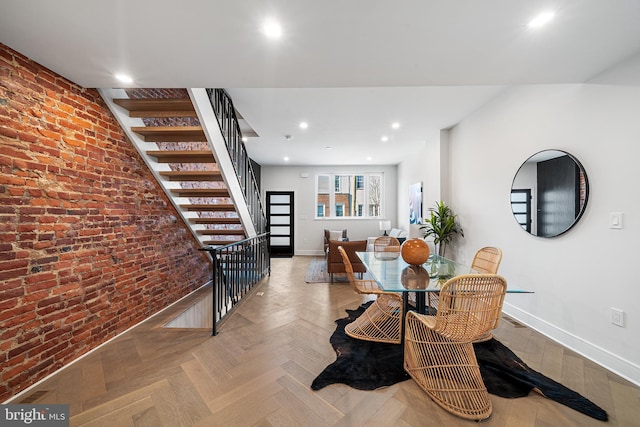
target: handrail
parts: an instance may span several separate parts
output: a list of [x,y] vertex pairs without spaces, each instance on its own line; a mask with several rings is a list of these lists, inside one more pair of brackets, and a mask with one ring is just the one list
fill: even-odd
[[213,309],[213,316],[212,335],[217,335],[217,326],[235,307],[266,275],[270,275],[270,258],[268,248],[268,232],[223,246],[206,246],[198,250],[210,252],[213,260],[212,275]]
[[260,190],[256,180],[252,165],[243,142],[240,127],[236,115],[232,100],[224,89],[214,89],[208,88],[206,90],[221,131],[224,137],[228,152],[230,156],[256,230],[258,234],[266,232],[266,218],[263,207]]

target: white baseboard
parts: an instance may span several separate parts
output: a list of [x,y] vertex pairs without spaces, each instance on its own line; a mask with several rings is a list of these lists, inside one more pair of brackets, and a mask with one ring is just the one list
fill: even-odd
[[301,250],[295,252],[295,255],[306,256],[323,256],[325,255],[323,251],[321,250]]
[[504,303],[503,308],[504,313],[553,340],[633,383],[640,387],[640,366],[613,353],[543,320],[510,304]]

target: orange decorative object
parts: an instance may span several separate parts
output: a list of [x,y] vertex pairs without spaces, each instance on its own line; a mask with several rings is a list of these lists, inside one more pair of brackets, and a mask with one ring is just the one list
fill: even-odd
[[429,274],[426,269],[420,265],[410,265],[402,270],[401,275],[401,282],[403,286],[407,289],[425,289],[429,286],[430,278]]
[[426,262],[430,254],[430,250],[428,245],[424,240],[417,238],[407,239],[402,245],[401,248],[401,255],[405,262],[411,265],[420,265]]

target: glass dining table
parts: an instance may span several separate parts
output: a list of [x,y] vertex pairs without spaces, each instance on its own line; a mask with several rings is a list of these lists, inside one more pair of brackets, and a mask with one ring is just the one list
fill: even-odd
[[[438,293],[445,282],[456,275],[480,273],[472,268],[432,253],[425,263],[417,266],[407,264],[398,253],[382,252],[356,252],[357,255],[382,290],[388,292],[402,292],[404,313],[407,311],[409,294],[415,291],[416,299],[416,311],[427,315],[430,307],[426,302],[429,293]],[[507,293],[530,293],[526,291],[507,288]]]

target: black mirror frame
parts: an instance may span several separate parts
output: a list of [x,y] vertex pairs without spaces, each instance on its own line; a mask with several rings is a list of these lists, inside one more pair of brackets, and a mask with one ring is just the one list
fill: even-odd
[[[554,151],[562,153],[572,159],[578,167],[584,177],[584,185],[585,189],[584,202],[582,206],[571,225],[569,226],[563,231],[557,234],[550,236],[540,236],[524,230],[527,233],[532,236],[542,238],[553,238],[558,237],[566,233],[574,227],[579,221],[585,212],[589,198],[589,183],[588,176],[584,167],[580,161],[572,154],[564,150],[558,149],[546,149],[537,152],[527,158],[520,166],[516,172],[512,181],[511,187],[511,191],[513,191],[515,181],[520,171],[527,163],[530,159],[542,153],[550,151]],[[515,212],[511,209],[513,215],[515,220]],[[516,223],[519,225],[516,219]]]

